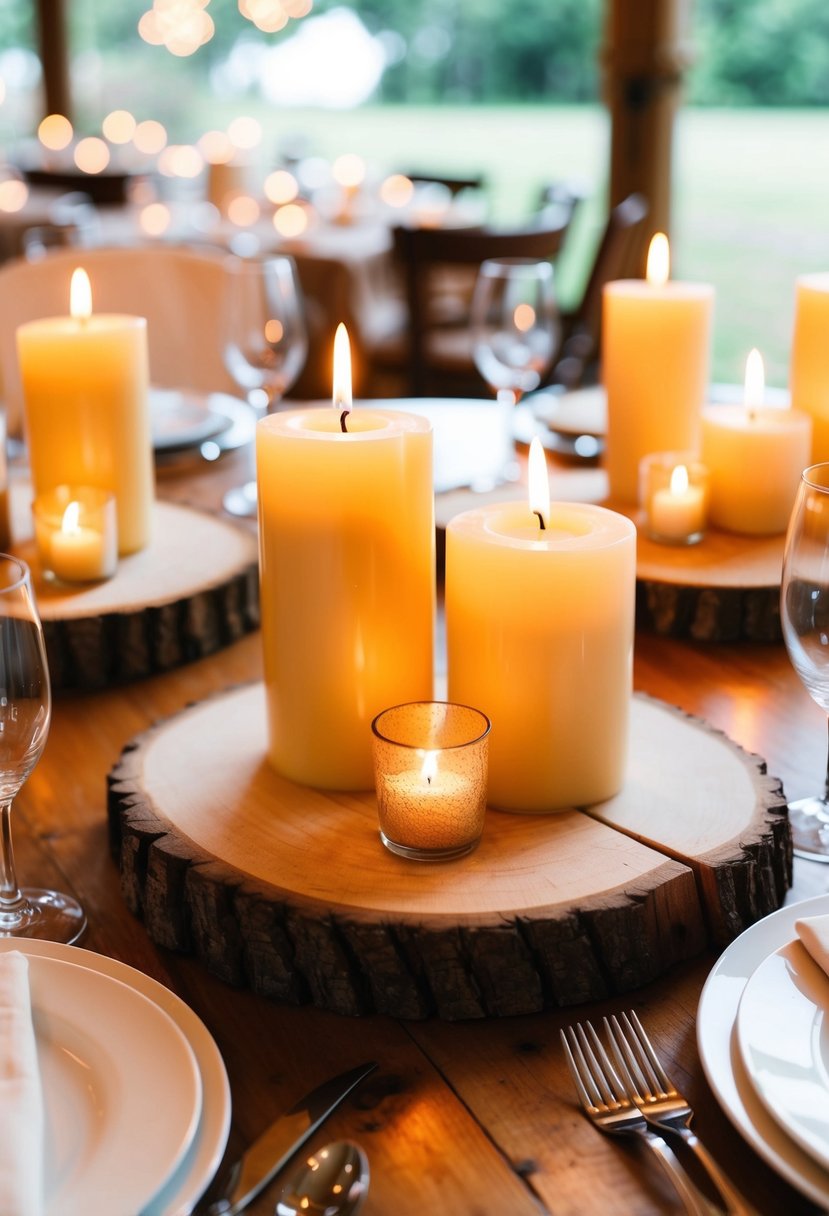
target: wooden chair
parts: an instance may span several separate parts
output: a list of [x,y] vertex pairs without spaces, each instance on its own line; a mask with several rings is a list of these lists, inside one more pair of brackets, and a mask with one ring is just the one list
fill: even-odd
[[[394,235],[395,250],[403,274],[408,315],[406,339],[395,352],[403,361],[411,396],[433,395],[482,395],[485,388],[472,360],[472,342],[468,322],[469,291],[481,262],[492,257],[518,257],[552,260],[559,250],[571,216],[571,208],[556,206],[544,210],[527,226],[510,230],[488,228],[453,229],[395,228]],[[446,271],[467,270],[464,296],[454,295],[455,316],[447,316],[445,292]],[[374,352],[375,359],[382,364],[384,352]]]
[[154,246],[50,250],[38,261],[12,260],[0,267],[0,376],[11,433],[19,432],[23,411],[21,386],[17,362],[15,330],[23,322],[47,316],[68,315],[70,279],[74,267],[81,266],[90,274],[94,312],[120,312],[147,317],[151,379],[159,387],[185,388],[198,392],[239,392],[223,365],[221,328],[222,300],[225,287],[225,255],[218,251],[160,245]]
[[631,194],[611,209],[580,299],[573,309],[562,314],[563,338],[558,357],[546,379],[545,384],[560,384],[571,389],[596,380],[601,338],[602,295],[604,284],[632,273],[638,248],[639,230],[648,212],[648,201],[640,194]]

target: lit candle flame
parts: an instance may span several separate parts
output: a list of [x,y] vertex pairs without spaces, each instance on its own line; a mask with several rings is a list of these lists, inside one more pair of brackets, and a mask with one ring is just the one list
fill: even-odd
[[436,777],[438,769],[438,755],[437,751],[432,750],[425,753],[423,763],[421,770],[421,777],[427,784],[431,784],[434,777]]
[[748,409],[750,417],[753,417],[754,410],[762,404],[765,390],[765,380],[763,359],[758,350],[755,348],[750,351],[746,361],[744,395],[744,405]]
[[544,450],[539,436],[533,436],[530,446],[528,469],[529,503],[531,512],[538,516],[540,528],[545,529],[549,521],[550,511],[550,497],[549,480]]
[[352,408],[352,387],[350,342],[345,324],[341,323],[337,326],[335,334],[333,368],[333,407],[340,410],[342,426],[345,430],[345,419]]
[[670,481],[670,493],[677,495],[686,493],[689,487],[689,478],[688,471],[685,465],[678,465],[672,470]]
[[71,501],[67,506],[62,517],[61,528],[61,532],[68,535],[77,534],[80,530],[79,526],[80,504],[76,501]]
[[92,312],[92,298],[90,281],[86,271],[81,268],[76,268],[73,272],[70,287],[70,313],[72,317],[81,321],[88,320]]
[[670,255],[668,237],[663,233],[657,231],[652,238],[650,243],[647,260],[646,276],[648,283],[654,286],[662,286],[668,281],[670,270]]

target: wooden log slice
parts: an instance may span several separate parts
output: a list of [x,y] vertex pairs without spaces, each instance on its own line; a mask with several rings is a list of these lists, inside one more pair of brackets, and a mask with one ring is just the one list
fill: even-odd
[[37,603],[43,624],[53,690],[57,692],[100,688],[161,672],[212,653],[258,627],[258,559],[256,535],[225,519],[175,503],[158,501],[154,504],[152,542],[142,551],[120,559],[115,577],[102,582],[69,586],[44,579],[34,543],[19,525],[15,530],[14,552],[30,564]]
[[[155,941],[170,948],[194,952],[223,979],[284,1001],[306,1002],[351,1015],[375,1011],[409,1019],[437,1015],[449,1019],[528,1013],[635,989],[780,904],[789,878],[790,855],[779,784],[766,777],[763,765],[701,723],[647,698],[634,698],[629,778],[624,793],[591,815],[574,810],[547,815],[521,815],[490,811],[478,850],[452,862],[420,864],[391,855],[379,842],[374,793],[330,793],[291,784],[272,770],[266,758],[265,702],[261,684],[228,691],[183,711],[133,740],[109,776],[109,805],[112,848],[120,863],[124,896]],[[702,805],[708,811],[697,832],[667,830]],[[694,797],[700,762],[706,766],[704,794]],[[660,844],[659,822],[669,845]],[[741,873],[729,887],[728,872]]]

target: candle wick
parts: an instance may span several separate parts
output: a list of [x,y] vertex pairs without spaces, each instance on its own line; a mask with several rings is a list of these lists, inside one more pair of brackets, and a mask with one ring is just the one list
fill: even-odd
[[348,417],[349,410],[342,410],[340,417],[340,424],[342,433],[348,433],[347,430],[346,421]]
[[432,781],[431,776],[427,776],[427,782],[430,786]]
[[539,522],[539,526],[540,530],[546,530],[546,525],[543,516],[538,510],[533,513],[537,516]]

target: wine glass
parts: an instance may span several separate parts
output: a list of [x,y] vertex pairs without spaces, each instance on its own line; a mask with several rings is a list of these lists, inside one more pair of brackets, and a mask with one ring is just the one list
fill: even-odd
[[[797,674],[816,703],[829,714],[829,463],[820,463],[805,469],[802,474],[787,532],[783,564],[781,592],[781,622],[787,651]],[[824,792],[789,804],[789,815],[795,852],[801,856],[825,862],[829,861],[829,774],[828,770]]]
[[503,480],[514,480],[519,474],[513,451],[513,408],[525,393],[538,388],[545,373],[550,367],[561,340],[562,328],[555,292],[553,266],[549,261],[515,258],[497,258],[484,261],[479,270],[473,294],[470,317],[473,339],[473,357],[477,370],[495,393],[501,412],[501,428],[504,451]]
[[500,400],[512,405],[517,404],[523,394],[538,387],[544,374],[549,368],[561,339],[561,323],[555,295],[553,265],[548,261],[514,258],[484,260],[478,273],[471,306],[471,322],[473,334],[473,356],[478,371]]
[[[225,343],[223,355],[227,370],[245,394],[250,405],[262,416],[272,411],[302,370],[307,354],[308,341],[296,268],[292,258],[282,255],[261,259],[230,258],[228,262],[228,286],[225,297],[224,327]],[[229,513],[239,516],[254,516],[257,503],[255,479],[231,490],[224,496],[223,505]]]
[[68,943],[78,940],[87,923],[83,908],[71,897],[49,889],[17,886],[10,822],[12,801],[38,761],[46,743],[51,715],[50,683],[42,629],[33,596],[29,569],[26,564],[7,554],[0,555],[0,816],[0,937],[28,937]]

